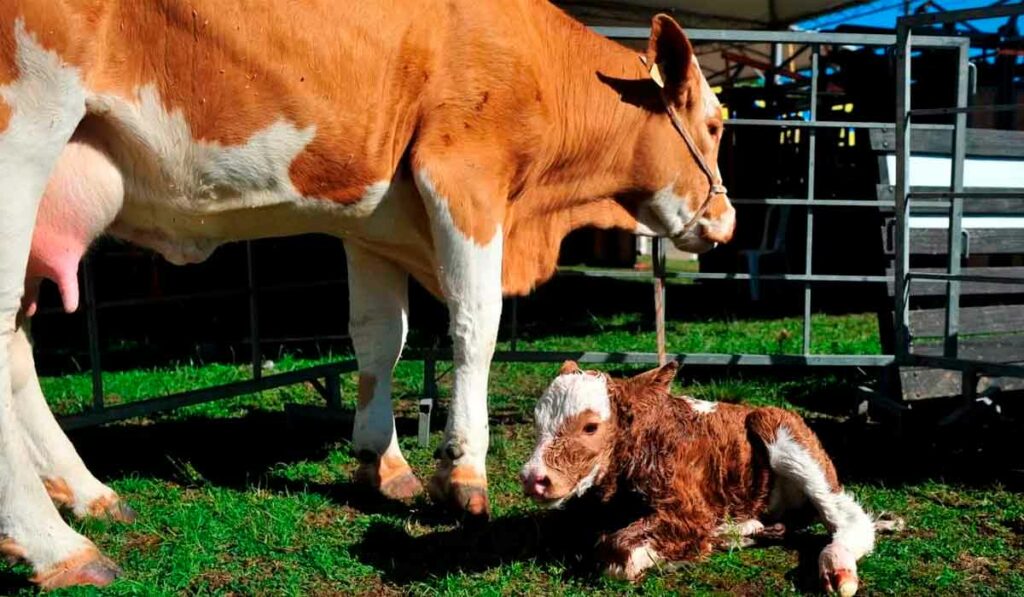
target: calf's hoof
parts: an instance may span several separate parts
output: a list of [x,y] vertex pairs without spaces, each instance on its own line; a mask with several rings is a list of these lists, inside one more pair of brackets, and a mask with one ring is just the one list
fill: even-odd
[[626,552],[615,553],[605,570],[606,576],[615,579],[635,583],[643,577],[647,570],[659,564],[662,560],[661,556],[649,545],[644,544],[636,547]]
[[859,586],[859,582],[856,573],[849,570],[839,570],[823,576],[822,581],[826,592],[830,594],[837,594],[843,597],[852,597],[857,593]]
[[121,569],[112,561],[98,552],[95,548],[89,548],[47,570],[37,573],[32,579],[42,590],[50,590],[78,586],[89,586],[104,587],[110,584],[121,574]]
[[856,559],[848,549],[841,544],[833,542],[826,547],[819,557],[819,571],[824,590],[829,593],[837,593],[843,597],[851,597],[857,592],[859,585],[856,563]]
[[380,494],[387,499],[405,503],[412,501],[416,496],[422,493],[423,487],[404,459],[396,459],[386,455],[379,458],[371,452],[358,455],[362,463],[353,475],[354,482]]
[[432,500],[436,503],[466,514],[472,519],[481,520],[488,520],[490,516],[490,511],[486,479],[474,471],[468,466],[462,465],[449,469],[443,465],[428,483],[427,490]]

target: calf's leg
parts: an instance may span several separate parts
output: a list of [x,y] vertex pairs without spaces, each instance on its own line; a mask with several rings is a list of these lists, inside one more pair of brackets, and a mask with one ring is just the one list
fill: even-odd
[[819,558],[819,573],[825,590],[836,591],[845,597],[855,594],[858,588],[857,560],[874,550],[875,523],[849,493],[842,490],[837,479],[834,467],[814,435],[798,417],[785,414],[785,420],[780,422],[773,412],[763,416],[754,413],[751,425],[766,443],[771,468],[780,481],[799,488],[816,510],[832,535],[832,542],[825,547]]
[[714,534],[712,530],[710,513],[702,508],[686,508],[676,503],[639,520],[601,540],[597,550],[607,563],[606,574],[611,577],[632,582],[639,580],[647,570],[664,562],[673,562],[700,557],[710,552],[714,546]]
[[352,243],[346,243],[350,297],[350,314],[349,327],[359,367],[358,401],[353,430],[353,445],[361,463],[356,475],[356,481],[376,489],[387,498],[405,501],[422,492],[422,487],[404,458],[398,445],[391,400],[392,374],[406,340],[408,307],[407,274],[391,262]]
[[15,413],[24,438],[28,454],[49,495],[57,504],[70,510],[79,518],[90,516],[111,518],[125,522],[134,521],[135,512],[120,500],[117,494],[92,475],[53,416],[45,400],[38,381],[27,331],[23,325],[15,334],[11,342],[11,358]]

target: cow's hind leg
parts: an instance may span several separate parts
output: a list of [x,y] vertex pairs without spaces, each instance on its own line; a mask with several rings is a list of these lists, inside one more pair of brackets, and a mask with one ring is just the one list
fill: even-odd
[[49,173],[85,111],[84,91],[75,70],[66,66],[53,51],[45,49],[26,28],[22,20],[0,19],[0,72],[15,73],[13,80],[0,84],[0,552],[9,558],[27,561],[36,572],[34,580],[45,588],[87,584],[106,585],[116,577],[118,568],[101,555],[93,544],[67,526],[56,510],[32,464],[13,402],[11,344],[15,337],[36,213]]
[[135,519],[135,512],[120,499],[116,493],[92,475],[55,419],[45,400],[38,381],[29,340],[24,326],[16,332],[11,344],[12,379],[16,417],[20,425],[29,455],[50,496],[57,504],[70,510],[78,519],[91,516],[129,522]]
[[489,516],[485,463],[489,440],[487,398],[489,369],[497,338],[502,306],[501,278],[503,237],[500,210],[504,200],[494,201],[502,194],[490,189],[486,174],[468,158],[462,166],[439,165],[435,168],[421,167],[416,172],[417,185],[427,207],[437,256],[440,282],[449,311],[454,363],[453,394],[437,471],[428,485],[428,490],[435,501],[480,518]]
[[845,597],[853,595],[858,589],[857,560],[874,550],[875,523],[850,494],[841,489],[832,463],[813,434],[798,417],[789,413],[782,415],[768,410],[765,414],[755,413],[751,418],[751,424],[766,443],[771,468],[782,483],[787,483],[799,489],[813,506],[833,536],[833,540],[824,548],[819,558],[819,574],[826,590],[838,592]]
[[404,458],[398,446],[391,401],[392,374],[406,339],[408,305],[407,274],[391,262],[350,243],[346,243],[350,295],[350,316],[349,327],[359,366],[358,402],[353,431],[353,445],[361,464],[356,474],[356,481],[377,490],[386,497],[402,501],[410,499],[422,492],[422,487]]

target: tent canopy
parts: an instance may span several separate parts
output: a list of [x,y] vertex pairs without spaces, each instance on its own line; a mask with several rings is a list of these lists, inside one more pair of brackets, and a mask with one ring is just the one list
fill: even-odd
[[806,19],[858,4],[863,4],[867,0],[555,0],[556,3],[587,24],[611,26],[615,25],[634,26],[650,23],[650,17],[659,12],[666,12],[675,16],[684,27],[698,28],[780,29]]

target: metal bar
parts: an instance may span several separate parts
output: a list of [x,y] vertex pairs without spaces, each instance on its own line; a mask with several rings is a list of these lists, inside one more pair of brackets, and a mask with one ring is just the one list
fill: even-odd
[[[849,366],[866,367],[883,367],[891,365],[896,361],[894,355],[810,355],[788,354],[764,355],[760,354],[666,353],[667,360],[675,360],[684,365],[703,366],[786,366],[845,367]],[[598,364],[648,365],[658,363],[658,354],[653,352],[614,352],[570,351],[499,351],[494,354],[493,361],[516,363],[560,363],[566,360],[574,360],[581,363]],[[413,361],[428,355],[437,360],[452,361],[451,350],[426,352],[413,350],[406,355]]]
[[915,109],[910,111],[911,116],[915,117],[920,116],[963,114],[978,112],[992,112],[1015,111],[1022,109],[1020,104],[991,104],[989,105],[983,105],[963,106],[939,108]]
[[82,261],[83,288],[86,311],[86,319],[92,388],[93,410],[98,411],[104,410],[104,392],[102,375],[101,356],[99,341],[99,330],[95,292],[95,288],[91,264],[91,258],[87,255]]
[[962,371],[970,369],[981,375],[1004,377],[1024,377],[1024,365],[1005,364],[963,359],[953,359],[945,357],[911,354],[907,363],[913,366],[930,367],[952,370]]
[[[947,283],[944,340],[944,357],[955,358],[958,354],[960,283],[957,277],[961,269],[963,198],[957,195],[964,190],[964,172],[966,156],[967,111],[959,111],[956,116],[953,137],[951,178],[949,191],[953,194],[950,202],[947,244],[947,272],[950,277]],[[968,103],[968,82],[969,46],[961,46],[958,50],[957,81],[956,101],[958,109],[966,107]]]
[[[760,280],[783,280],[797,282],[830,283],[887,283],[893,280],[892,276],[876,275],[845,275],[813,274],[809,276],[805,274],[761,274],[756,277]],[[570,277],[574,276],[631,280],[649,280],[650,273],[640,272],[624,270],[620,271],[610,270],[606,271],[590,270],[559,270],[557,275]],[[686,272],[665,272],[665,279],[720,280],[751,280],[750,274],[740,273]]]
[[325,377],[325,397],[327,409],[335,410],[341,410],[341,388],[340,379],[337,374],[332,374]]
[[915,199],[920,198],[924,199],[947,198],[959,198],[976,200],[1019,199],[1024,199],[1024,191],[1020,192],[996,192],[972,191],[962,191],[921,191],[909,193],[909,197]]
[[959,273],[955,274],[936,272],[907,272],[907,278],[913,280],[952,281],[1003,284],[1019,284],[1024,285],[1024,277],[975,275]]
[[[891,46],[895,44],[897,36],[890,34],[830,33],[807,31],[779,31],[708,29],[687,29],[687,35],[692,42],[767,43],[787,43],[817,45],[880,46]],[[591,28],[599,34],[614,39],[634,39],[645,40],[650,37],[650,29],[646,27],[611,27],[599,26]],[[926,36],[917,45],[931,48],[954,47],[962,42],[961,38],[949,36]]]
[[255,268],[255,255],[252,241],[246,241],[247,276],[247,290],[249,298],[249,317],[251,358],[252,372],[253,379],[259,380],[262,376],[262,366],[261,347],[259,337],[259,322],[258,297]]
[[910,27],[946,23],[957,23],[971,20],[997,18],[1005,16],[1011,16],[1024,14],[1024,5],[1016,4],[1003,6],[991,6],[980,8],[924,13],[900,17],[898,21],[901,26]]
[[665,304],[666,300],[665,291],[665,268],[666,250],[663,239],[658,237],[652,240],[652,253],[655,321],[656,333],[656,349],[659,356],[659,365],[665,364],[666,344]]
[[[803,286],[803,337],[802,342],[803,354],[809,355],[811,351],[811,340],[812,286],[810,282],[805,282]],[[808,140],[807,181],[807,202],[812,202],[815,194],[816,170],[816,139],[817,129],[811,128],[809,132]],[[812,121],[817,121],[820,46],[814,46],[811,55],[810,115]],[[805,275],[811,276],[813,267],[813,249],[814,211],[809,207],[806,211],[805,266]]]
[[154,413],[231,397],[255,393],[266,390],[356,371],[358,367],[353,359],[265,377],[258,380],[254,379],[194,390],[146,400],[108,407],[98,412],[89,412],[62,417],[59,421],[64,429],[72,429],[101,424],[148,415]]
[[[764,126],[786,128],[862,128],[889,130],[897,128],[893,123],[870,121],[818,121],[796,120],[733,118],[726,120],[726,126]],[[914,124],[913,129],[918,130],[951,130],[955,127],[950,124]]]
[[[870,208],[874,209],[883,208],[894,208],[896,202],[888,200],[866,199],[825,199],[811,198],[807,199],[785,198],[730,198],[730,202],[734,205],[775,205],[796,206],[814,208]],[[914,204],[919,207],[939,207],[944,208],[948,206],[948,201],[934,201]]]
[[910,215],[909,199],[910,132],[908,112],[911,100],[911,51],[912,39],[910,29],[899,19],[897,29],[895,54],[896,58],[896,131],[895,135],[896,151],[896,175],[895,196],[896,210],[894,270],[894,327],[895,353],[898,361],[903,361],[910,352],[909,300],[909,281],[906,276],[909,269]]

